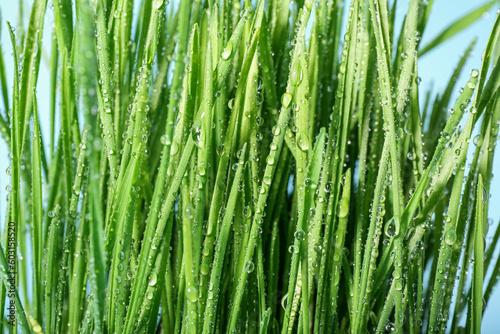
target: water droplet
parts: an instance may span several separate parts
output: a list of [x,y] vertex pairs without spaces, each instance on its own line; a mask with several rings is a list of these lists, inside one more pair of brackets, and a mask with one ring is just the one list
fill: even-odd
[[303,151],[305,151],[309,149],[309,140],[307,134],[304,132],[299,132],[298,136],[297,137],[297,144],[299,148]]
[[281,129],[280,124],[279,126],[278,124],[274,126],[272,130],[273,134],[273,135],[277,136],[281,133]]
[[201,263],[200,270],[203,275],[208,275],[209,273],[209,265],[205,263],[203,263],[202,265]]
[[218,156],[223,156],[224,154],[224,144],[222,144],[217,148],[217,152]]
[[189,287],[188,289],[187,287],[186,293],[187,297],[190,302],[194,303],[198,300],[198,296],[197,289],[193,288],[194,287]]
[[199,144],[201,137],[201,129],[197,127],[193,127],[191,130],[191,132],[192,138],[195,144],[195,145],[199,147],[200,143]]
[[291,70],[290,75],[290,82],[293,86],[297,86],[302,80],[303,75],[302,72],[298,66],[297,65],[295,69]]
[[482,140],[481,135],[482,134],[477,134],[473,139],[473,142],[475,146],[478,146],[482,143],[481,138]]
[[248,261],[245,268],[247,272],[248,273],[252,273],[255,268],[255,266],[253,262],[252,261]]
[[301,229],[297,230],[294,234],[295,238],[300,241],[306,240],[305,239],[305,232]]
[[173,142],[172,144],[170,154],[171,152],[171,156],[176,156],[179,151],[179,144],[177,142]]
[[232,41],[229,41],[223,51],[221,55],[221,58],[224,60],[226,60],[231,56],[233,48],[233,45]]
[[312,186],[313,186],[313,182],[312,182],[311,178],[306,178],[304,182],[305,187],[309,187],[308,188]]
[[342,74],[344,74],[346,70],[346,62],[344,61],[342,61],[339,67],[339,72]]
[[157,276],[156,272],[152,272],[148,285],[151,286],[155,286],[157,282]]
[[282,95],[281,102],[284,109],[285,107],[285,109],[289,107],[292,100],[292,95],[290,93],[286,92]]
[[457,239],[456,233],[454,229],[449,229],[445,234],[444,239],[447,244],[451,246],[452,245],[454,245]]
[[251,218],[252,214],[252,209],[247,205],[244,209],[243,213],[246,218]]
[[397,234],[395,221],[394,218],[391,218],[386,224],[384,228],[385,235],[392,238],[393,237]]

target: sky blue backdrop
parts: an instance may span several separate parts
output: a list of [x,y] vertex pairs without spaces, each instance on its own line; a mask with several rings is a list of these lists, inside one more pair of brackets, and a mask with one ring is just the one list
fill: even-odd
[[[434,92],[443,91],[449,78],[461,55],[474,37],[478,38],[477,44],[466,66],[466,70],[457,83],[459,87],[465,85],[470,69],[480,68],[481,55],[485,47],[492,26],[497,13],[498,5],[483,15],[479,21],[457,36],[449,40],[432,52],[419,59],[419,75],[422,80],[422,93],[433,84]],[[471,1],[465,0],[435,0],[434,4],[425,33],[422,38],[423,44],[435,37],[441,30],[456,19],[488,1],[482,0]],[[5,22],[7,20],[15,24],[18,17],[18,1],[14,0],[7,1],[1,0],[0,7],[2,13],[1,42],[3,46],[9,81],[9,88],[11,92],[12,72],[13,68],[11,54],[11,47]],[[48,112],[49,100],[49,75],[46,63],[42,63],[38,85],[38,93],[42,131],[48,134],[49,124],[49,116]],[[10,178],[6,175],[5,171],[9,165],[8,150],[4,141],[0,139],[0,221],[2,226],[5,219],[6,197],[6,187],[10,182]],[[498,314],[500,307],[500,289],[497,289],[491,299],[491,303],[485,313],[483,323],[483,333],[499,333]],[[494,223],[489,230],[491,235],[500,220],[500,206],[493,203],[500,203],[500,178],[494,176],[492,187],[489,216]],[[53,21],[53,13],[51,9],[47,11],[43,43],[46,50],[50,42],[50,26]],[[400,1],[397,10],[397,16],[401,20],[406,13],[409,1]],[[497,155],[494,165],[494,173],[500,173],[500,159]],[[457,97],[459,91],[455,91],[453,99]],[[28,5],[33,1],[25,0]],[[26,11],[29,15],[30,4]],[[3,114],[5,109],[0,105]]]

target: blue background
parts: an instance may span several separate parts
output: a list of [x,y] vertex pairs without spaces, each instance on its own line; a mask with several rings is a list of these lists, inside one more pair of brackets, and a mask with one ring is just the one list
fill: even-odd
[[[458,81],[457,87],[466,85],[470,69],[480,69],[481,55],[484,50],[499,7],[495,5],[490,11],[484,14],[482,19],[461,33],[447,41],[430,53],[419,59],[419,75],[422,80],[420,97],[424,95],[427,89],[433,87],[433,94],[443,91],[458,61],[470,42],[474,37],[478,38],[475,48],[465,67],[463,74]],[[450,23],[488,1],[482,0],[473,1],[461,0],[435,0],[426,30],[422,38],[422,46],[431,40]],[[42,60],[38,82],[38,94],[41,124],[44,138],[48,138],[50,125],[49,112],[49,73],[47,69],[47,56],[49,49],[53,16],[52,10],[48,9],[45,20],[44,43],[45,56]],[[15,27],[18,20],[18,1],[13,0],[9,1],[2,0],[0,7],[2,12],[1,41],[4,51],[10,93],[11,89],[13,67],[11,55],[12,51],[5,21],[10,21]],[[5,172],[10,163],[8,156],[8,149],[4,141],[0,139],[0,214],[2,225],[5,219],[6,199],[6,186],[10,184],[10,179]],[[485,312],[483,322],[483,333],[496,333],[500,332],[497,318],[500,310],[500,289],[496,289]],[[500,181],[499,177],[493,177],[493,182],[491,188],[489,217],[494,223],[489,227],[488,243],[500,219],[500,206],[493,203],[500,203]],[[398,22],[395,31],[399,31],[402,20],[408,8],[408,1],[399,1],[397,11]],[[27,0],[25,4],[25,16],[24,21],[26,27],[32,1]],[[494,172],[500,173],[500,159],[497,155],[494,164]],[[452,101],[458,96],[458,88],[454,93]],[[0,105],[3,114],[5,114],[4,106]],[[499,255],[497,250],[495,258]],[[474,151],[472,146],[469,151]],[[490,273],[485,278],[489,279]]]

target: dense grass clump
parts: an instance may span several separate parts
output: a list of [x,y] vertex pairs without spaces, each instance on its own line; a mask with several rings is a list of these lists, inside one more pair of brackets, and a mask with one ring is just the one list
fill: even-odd
[[[433,1],[411,0],[401,31],[395,31],[396,5],[385,0],[354,0],[350,3],[325,0],[192,1],[142,0],[137,7],[133,0],[51,0],[54,20],[52,46],[42,45],[42,34],[53,22],[44,22],[47,0],[34,0],[27,26],[2,23],[2,29],[10,33],[14,54],[0,56],[0,80],[6,113],[0,113],[0,131],[10,150],[8,210],[3,225],[0,298],[5,306],[15,301],[18,333],[379,333],[461,332],[480,333],[482,314],[500,274],[500,262],[494,255],[500,234],[498,227],[491,243],[485,246],[492,166],[500,119],[500,20],[497,16],[479,69],[463,69],[475,42],[466,49],[444,91],[419,98],[418,58],[477,20],[493,1],[460,19],[427,44],[420,46]],[[8,221],[15,225],[17,253],[26,256],[16,261],[17,293],[10,294]],[[37,108],[37,86],[50,84],[50,109]],[[0,309],[0,332],[13,331],[6,309]],[[456,82],[461,72],[471,70],[468,82]],[[50,67],[50,78],[37,75],[42,65]],[[456,102],[450,99],[458,84],[463,86]],[[6,78],[5,68],[14,64],[13,78]],[[47,118],[51,127],[40,130],[40,120]]]

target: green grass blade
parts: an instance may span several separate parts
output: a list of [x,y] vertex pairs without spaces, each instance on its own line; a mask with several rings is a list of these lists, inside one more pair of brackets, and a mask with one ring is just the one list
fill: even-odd
[[[477,332],[497,281],[500,264],[496,259],[500,228],[493,232],[492,242],[482,245],[490,203],[484,200],[493,188],[494,154],[500,116],[499,18],[494,19],[480,69],[471,71],[449,113],[445,112],[477,41],[472,41],[441,89],[430,88],[421,97],[418,56],[434,50],[473,25],[484,12],[497,4],[490,0],[453,22],[426,45],[418,46],[428,24],[433,1],[409,1],[407,11],[401,16],[402,1],[320,1],[304,0],[215,1],[53,0],[52,15],[46,15],[47,0],[19,0],[15,7],[17,33],[8,25],[14,53],[9,58],[0,47],[0,96],[7,111],[0,114],[0,133],[9,149],[6,222],[14,222],[17,232],[17,296],[8,294],[8,285],[0,284],[0,301],[19,300],[18,327],[12,332],[59,333],[226,333],[384,333],[459,332],[466,313],[465,332]],[[8,310],[1,309],[0,332],[8,328]],[[43,36],[53,36],[50,47],[42,45]],[[3,250],[10,238],[5,225]],[[45,92],[47,101],[35,99]]]
[[482,112],[493,92],[498,89],[498,71],[496,68],[491,74],[488,83],[484,86],[490,63],[493,58],[493,53],[495,49],[495,46],[499,45],[498,41],[500,34],[500,17],[498,14],[496,19],[485,50],[479,75],[478,89],[476,94],[475,99],[479,98],[479,103],[477,104],[477,108],[480,114]]
[[220,302],[218,294],[213,293],[219,291],[221,282],[224,259],[230,234],[231,222],[238,197],[239,189],[244,166],[244,159],[246,152],[246,146],[245,144],[240,154],[241,158],[236,171],[226,207],[219,235],[210,276],[209,290],[207,298],[207,303],[205,309],[203,333],[212,333],[216,322],[215,316],[216,316],[218,304]]
[[333,253],[331,284],[330,289],[330,297],[333,301],[330,307],[333,318],[337,313],[337,305],[339,286],[341,275],[341,268],[343,259],[344,245],[347,231],[347,225],[349,218],[350,205],[351,187],[351,172],[349,168],[345,175],[343,192],[340,201],[339,211],[338,212],[339,220],[335,234],[335,243]]
[[472,288],[471,307],[472,311],[471,316],[471,330],[476,333],[481,333],[481,322],[483,306],[483,291],[484,269],[483,265],[484,247],[483,239],[484,237],[483,229],[484,223],[484,217],[483,208],[485,199],[483,193],[484,192],[482,176],[479,174],[477,193],[476,215],[474,231],[474,252],[473,275]]
[[426,53],[430,51],[444,42],[462,31],[482,17],[484,13],[488,11],[497,1],[490,1],[485,4],[466,14],[452,23],[446,28],[437,36],[431,41],[422,47],[419,51],[419,56],[422,56]]
[[32,165],[33,167],[32,175],[33,185],[33,211],[32,238],[34,254],[33,255],[33,286],[34,306],[33,313],[37,321],[43,324],[42,311],[42,288],[41,283],[43,238],[43,201],[42,186],[41,163],[41,152],[40,154],[41,142],[40,137],[41,135],[38,114],[38,107],[35,93],[34,95],[33,107],[34,119],[34,124]]
[[98,195],[96,180],[92,179],[94,176],[90,176],[89,186],[90,196],[90,204],[92,215],[89,228],[90,236],[90,282],[94,305],[93,311],[94,327],[97,332],[103,332],[103,321],[105,313],[105,300],[106,278],[106,262],[104,249],[103,232],[103,223],[102,210]]

